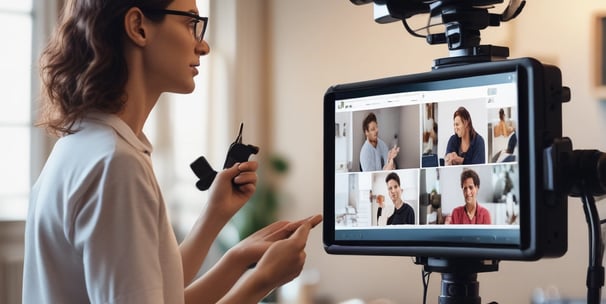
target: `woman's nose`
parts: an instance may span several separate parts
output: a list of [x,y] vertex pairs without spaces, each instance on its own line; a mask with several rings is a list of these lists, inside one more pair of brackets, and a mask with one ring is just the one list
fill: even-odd
[[197,54],[198,54],[201,56],[208,55],[210,52],[210,47],[206,40],[203,40],[197,44],[196,49]]

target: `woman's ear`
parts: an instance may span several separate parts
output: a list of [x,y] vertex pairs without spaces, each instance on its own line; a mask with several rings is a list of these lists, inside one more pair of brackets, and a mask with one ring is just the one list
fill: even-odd
[[124,21],[125,33],[129,40],[134,44],[138,46],[143,46],[147,43],[146,36],[146,31],[147,29],[144,23],[144,15],[139,8],[135,7],[131,7],[125,14]]

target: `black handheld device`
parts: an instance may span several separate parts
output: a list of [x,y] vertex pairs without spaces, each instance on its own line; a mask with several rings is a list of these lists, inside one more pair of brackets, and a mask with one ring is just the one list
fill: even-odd
[[[233,143],[230,145],[223,168],[226,169],[238,162],[246,162],[252,154],[257,154],[260,149],[256,146],[242,143],[242,139],[243,123],[241,123],[238,135]],[[201,156],[193,162],[190,166],[195,175],[200,179],[196,182],[196,186],[199,190],[203,191],[208,189],[216,177],[217,173],[208,162],[204,156]]]

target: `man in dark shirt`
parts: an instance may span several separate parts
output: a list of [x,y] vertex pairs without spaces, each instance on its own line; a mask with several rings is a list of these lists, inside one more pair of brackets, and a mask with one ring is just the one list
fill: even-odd
[[[386,178],[387,187],[389,195],[393,203],[395,208],[393,214],[390,215],[387,220],[387,225],[406,224],[415,224],[415,220],[414,209],[400,198],[403,192],[402,188],[400,186],[400,178],[395,172],[391,172],[393,173],[388,174]],[[379,203],[379,208],[377,216],[378,218],[381,216],[382,210],[384,206],[382,200]]]

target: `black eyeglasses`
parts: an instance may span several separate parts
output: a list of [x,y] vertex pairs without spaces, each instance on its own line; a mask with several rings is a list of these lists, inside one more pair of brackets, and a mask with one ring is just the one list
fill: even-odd
[[[207,27],[208,21],[208,17],[202,17],[196,14],[191,12],[172,10],[162,9],[144,8],[140,8],[144,14],[165,14],[185,16],[192,18],[193,28],[193,34],[195,38],[198,42],[202,42]],[[198,24],[201,23],[201,26]]]

